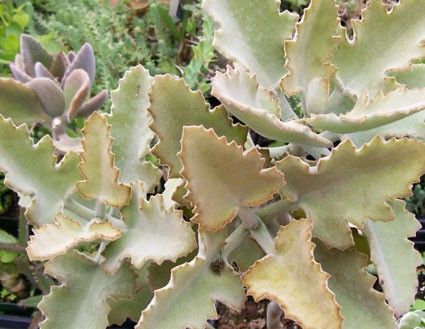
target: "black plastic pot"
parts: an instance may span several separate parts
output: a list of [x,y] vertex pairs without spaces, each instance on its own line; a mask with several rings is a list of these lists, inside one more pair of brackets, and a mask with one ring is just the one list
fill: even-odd
[[421,252],[425,252],[425,217],[421,217],[417,218],[420,223],[421,223],[422,227],[417,233],[415,237],[411,239],[415,244],[415,248],[419,251]]
[[[32,320],[30,316],[7,315],[0,315],[0,329],[28,329],[29,325],[30,325]],[[136,323],[135,323],[131,321],[127,321],[121,326],[116,326],[114,325],[107,328],[109,329],[134,329]],[[1,309],[1,305],[0,303],[0,307]]]
[[0,302],[0,312],[2,313],[0,316],[0,327],[1,329],[5,328],[10,329],[27,329],[31,322],[31,316],[33,309],[21,307],[14,303]]
[[28,329],[28,328],[31,323],[31,318],[11,315],[0,315],[0,328],[3,329]]

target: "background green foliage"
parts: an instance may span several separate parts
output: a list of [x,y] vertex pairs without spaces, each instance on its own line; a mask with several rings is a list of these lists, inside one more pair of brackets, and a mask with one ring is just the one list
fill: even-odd
[[[94,93],[104,89],[110,90],[116,88],[119,79],[128,67],[141,64],[148,68],[151,74],[168,73],[185,76],[192,87],[208,90],[201,78],[202,75],[208,73],[208,66],[213,61],[214,55],[212,44],[212,24],[210,20],[202,16],[199,1],[191,2],[183,6],[182,19],[176,23],[168,13],[168,6],[156,0],[151,0],[149,6],[141,10],[134,8],[127,1],[119,1],[116,5],[112,6],[109,1],[89,0],[75,0],[71,1],[51,0],[38,0],[33,2],[35,13],[29,28],[30,35],[38,35],[40,40],[46,47],[56,51],[61,49],[65,50],[78,49],[87,41],[93,46],[97,62],[97,79],[94,88]],[[189,69],[182,68],[189,64]]]
[[28,25],[30,20],[29,14],[27,13],[28,7],[28,3],[19,4],[19,2],[8,0],[0,0],[0,76],[8,75],[9,72],[8,67],[8,63],[13,60],[17,52],[19,52],[19,37]]

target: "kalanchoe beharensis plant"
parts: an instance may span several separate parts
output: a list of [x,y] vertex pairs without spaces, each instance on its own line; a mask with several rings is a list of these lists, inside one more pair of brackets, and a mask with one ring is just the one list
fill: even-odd
[[[359,21],[353,21],[353,40],[348,39],[337,18],[337,8],[333,0],[313,0],[301,19],[288,12],[279,13],[277,0],[205,0],[203,7],[216,23],[214,46],[234,64],[224,73],[216,73],[211,93],[223,104],[211,110],[200,92],[193,92],[184,81],[165,74],[153,77],[141,66],[129,69],[112,95],[111,114],[93,113],[85,122],[81,154],[70,151],[57,163],[52,139],[47,135],[34,145],[23,118],[24,113],[33,115],[31,103],[21,103],[19,112],[3,112],[6,117],[0,120],[0,168],[6,173],[6,183],[19,193],[28,219],[34,228],[26,250],[31,260],[45,262],[45,273],[57,281],[38,306],[45,318],[40,328],[82,328],[101,329],[129,318],[138,321],[136,329],[210,328],[207,320],[217,318],[216,301],[240,311],[247,296],[269,300],[268,328],[279,328],[282,313],[305,329],[397,329],[399,320],[413,302],[417,284],[416,268],[421,259],[408,240],[420,226],[403,201],[425,170],[425,111],[425,65],[415,63],[424,57],[425,1],[403,0],[390,10],[378,0],[370,0]],[[273,141],[268,148],[253,144],[253,132]],[[303,116],[296,115],[287,99],[291,96],[299,98]],[[160,182],[162,172],[150,159],[156,157],[167,171],[164,187]],[[375,267],[383,293],[374,289],[375,278],[365,268]]]
[[10,67],[14,79],[0,78],[0,101],[1,105],[0,114],[6,117],[11,117],[15,124],[26,123],[31,126],[36,123],[48,125],[51,130],[55,146],[61,152],[80,148],[80,140],[68,137],[66,133],[67,125],[77,116],[87,116],[102,106],[108,95],[107,91],[103,91],[90,99],[90,92],[95,76],[95,59],[92,48],[89,44],[84,44],[76,54],[72,51],[66,54],[62,52],[51,54],[37,41],[29,35],[21,34],[21,50]]

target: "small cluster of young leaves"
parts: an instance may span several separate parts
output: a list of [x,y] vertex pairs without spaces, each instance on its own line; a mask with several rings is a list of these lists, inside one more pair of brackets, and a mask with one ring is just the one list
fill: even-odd
[[9,65],[14,78],[0,78],[0,96],[1,106],[0,113],[6,117],[12,117],[16,124],[26,123],[30,125],[41,123],[46,123],[51,129],[53,137],[57,147],[62,153],[71,148],[78,147],[79,140],[72,140],[66,133],[66,127],[76,116],[87,116],[102,106],[108,95],[108,91],[103,91],[90,99],[91,89],[96,71],[94,54],[91,45],[85,44],[76,54],[72,51],[66,54],[62,52],[52,55],[37,41],[29,35],[21,34],[21,52],[15,56],[15,61]]
[[[45,318],[41,329],[88,327],[98,329],[130,318],[138,322],[136,329],[205,328],[208,320],[217,318],[216,301],[240,311],[247,295],[276,302],[287,316],[305,329],[397,329],[396,318],[406,313],[413,302],[417,283],[416,268],[421,258],[407,238],[414,235],[419,225],[402,200],[411,194],[411,187],[425,172],[424,114],[425,102],[423,67],[413,62],[425,57],[424,4],[413,0],[403,0],[389,10],[378,0],[370,0],[361,20],[353,22],[354,40],[349,40],[339,22],[334,0],[313,0],[299,21],[296,14],[280,11],[276,0],[204,0],[203,7],[215,22],[214,47],[235,64],[222,73],[217,73],[212,83],[212,93],[222,104],[211,109],[200,91],[194,91],[182,80],[166,74],[153,77],[140,65],[128,70],[112,95],[111,114],[94,113],[86,120],[81,147],[57,159],[53,140],[47,135],[34,145],[27,125],[17,125],[14,111],[0,117],[0,169],[5,172],[5,182],[19,194],[21,203],[34,229],[26,250],[31,261],[45,261],[46,273],[58,281],[38,305]],[[276,142],[274,147],[258,147],[250,137],[255,133]],[[304,116],[298,117],[288,103],[289,96],[299,97]],[[375,267],[383,292],[373,289],[376,278],[365,270],[372,263]],[[95,253],[82,246],[99,245]]]
[[86,41],[91,44],[96,54],[98,72],[93,91],[98,92],[104,89],[110,90],[116,88],[118,80],[129,66],[141,64],[149,70],[151,74],[170,73],[184,76],[186,80],[192,87],[209,91],[210,85],[204,78],[209,72],[208,67],[215,56],[212,46],[212,21],[201,14],[199,0],[192,1],[181,7],[181,21],[176,21],[170,16],[168,6],[159,0],[145,1],[134,1],[129,4],[123,1],[115,1],[114,6],[111,1],[83,0],[75,0],[71,2],[66,2],[55,0],[49,0],[35,4],[37,11],[34,18],[35,24],[31,24],[30,29],[31,34],[41,34],[45,37],[52,37],[63,47],[71,49],[79,49]]

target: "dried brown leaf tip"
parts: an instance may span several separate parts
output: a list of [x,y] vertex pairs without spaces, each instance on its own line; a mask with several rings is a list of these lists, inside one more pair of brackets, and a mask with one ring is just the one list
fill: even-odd
[[213,129],[206,129],[201,126],[192,126],[183,128],[183,135],[181,143],[182,148],[179,154],[183,165],[182,175],[187,181],[186,187],[189,191],[187,196],[195,206],[195,215],[191,220],[199,224],[201,228],[210,231],[217,231],[233,220],[238,211],[239,207],[252,207],[257,206],[271,199],[284,184],[283,175],[273,167],[264,169],[264,160],[259,152],[254,148],[244,152],[242,147],[233,142],[228,143],[225,137],[218,137]]
[[83,130],[84,137],[82,142],[84,150],[81,154],[80,172],[84,180],[77,183],[77,187],[81,194],[90,199],[95,199],[114,207],[121,207],[127,204],[130,198],[131,190],[130,186],[118,182],[119,175],[119,171],[115,166],[114,154],[111,151],[112,139],[110,135],[111,126],[108,124],[106,116],[95,112],[89,117]]
[[340,312],[340,306],[336,303],[335,296],[328,288],[329,274],[322,271],[321,266],[313,259],[313,252],[315,245],[311,242],[313,222],[307,218],[291,222],[288,226],[282,227],[275,240],[276,251],[275,255],[268,255],[255,263],[243,276],[243,281],[248,290],[248,294],[253,296],[256,300],[269,299],[276,301],[284,312],[286,317],[294,320],[305,329],[342,329],[343,319]]

